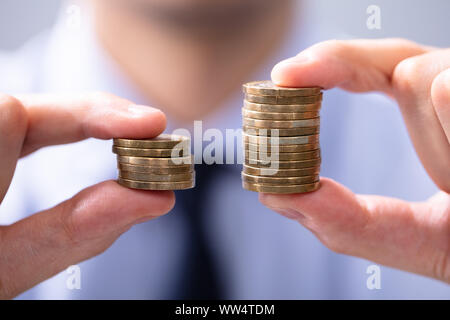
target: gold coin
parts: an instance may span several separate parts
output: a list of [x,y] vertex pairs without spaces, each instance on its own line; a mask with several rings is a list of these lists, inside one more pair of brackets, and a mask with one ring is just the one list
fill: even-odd
[[176,174],[193,172],[194,166],[193,164],[175,166],[171,167],[153,166],[142,166],[123,163],[118,163],[118,169],[122,171],[131,172],[142,173],[161,174]]
[[311,192],[317,190],[320,186],[320,182],[315,182],[310,184],[296,185],[276,186],[264,184],[260,184],[245,182],[247,181],[242,181],[243,188],[247,190],[252,191],[266,193],[282,194],[301,193]]
[[253,151],[245,150],[245,159],[266,160],[276,161],[299,160],[307,160],[320,158],[320,150],[316,150],[304,152],[296,153],[270,153],[259,151],[255,152]]
[[176,158],[148,158],[144,157],[122,156],[117,157],[119,163],[135,164],[133,165],[156,166],[171,167],[175,166],[191,164],[193,163],[193,156],[180,157]]
[[277,146],[269,144],[262,144],[244,143],[245,150],[248,150],[256,152],[268,152],[289,153],[293,153],[316,150],[320,148],[320,144],[318,143],[307,144],[285,145],[279,145]]
[[316,103],[322,101],[322,93],[316,95],[303,97],[301,96],[288,97],[278,96],[270,96],[254,95],[245,93],[245,99],[250,102],[266,104],[279,104],[283,105],[300,104],[307,104]]
[[276,169],[264,168],[256,167],[244,164],[243,167],[243,172],[252,175],[262,176],[275,177],[292,177],[309,176],[318,175],[320,171],[320,166],[316,166],[307,168],[287,169]]
[[148,157],[165,158],[173,156],[176,157],[180,157],[184,156],[184,149],[151,149],[133,148],[119,147],[113,145],[112,149],[113,153],[123,156],[133,156]]
[[117,181],[122,186],[134,189],[149,190],[180,190],[193,188],[195,185],[195,180],[188,181],[170,182],[156,182],[138,181],[119,178]]
[[243,92],[256,95],[279,96],[310,96],[319,94],[321,91],[321,87],[308,87],[302,88],[284,87],[278,86],[273,83],[269,80],[263,81],[256,81],[247,83],[243,85]]
[[319,143],[319,134],[311,135],[300,136],[288,137],[276,137],[262,136],[254,135],[243,132],[242,135],[244,143],[261,144],[265,144],[269,145],[273,144],[284,145],[295,145],[308,144]]
[[309,183],[313,183],[319,181],[319,175],[306,176],[296,177],[264,177],[252,175],[242,172],[241,175],[243,180],[247,182],[252,183],[272,185],[276,185],[280,186],[285,185],[300,185]]
[[170,182],[189,181],[195,179],[195,173],[191,172],[178,174],[159,174],[145,173],[133,172],[121,171],[119,173],[119,177],[124,179],[140,181],[157,182]]
[[313,103],[296,104],[278,105],[273,104],[255,103],[245,100],[244,101],[244,108],[248,110],[261,112],[282,113],[295,113],[317,111],[321,110],[321,101]]
[[319,111],[314,111],[294,113],[292,112],[285,113],[269,112],[264,112],[249,110],[245,108],[242,108],[242,115],[247,118],[253,119],[266,120],[298,120],[318,118],[320,115]]
[[175,147],[181,149],[190,147],[190,139],[187,137],[179,135],[161,134],[155,138],[149,139],[130,139],[114,138],[114,145],[116,146],[132,148],[162,149],[171,149]]
[[277,129],[279,128],[260,128],[243,125],[243,131],[248,134],[269,137],[273,135],[281,137],[288,137],[299,136],[319,134],[320,130],[320,126],[301,128]]
[[268,120],[262,120],[247,118],[243,117],[243,126],[250,126],[258,128],[275,128],[279,129],[286,128],[299,128],[312,127],[320,125],[320,118],[309,119],[299,120],[288,120],[284,121]]
[[244,159],[244,163],[251,166],[255,167],[277,169],[288,169],[303,168],[307,168],[316,166],[320,166],[321,162],[321,157],[316,159],[293,161],[270,161],[250,159]]
[[129,188],[145,190],[176,190],[189,189],[195,187],[195,180],[188,181],[174,182],[151,182],[137,181],[119,178],[117,181],[121,185]]

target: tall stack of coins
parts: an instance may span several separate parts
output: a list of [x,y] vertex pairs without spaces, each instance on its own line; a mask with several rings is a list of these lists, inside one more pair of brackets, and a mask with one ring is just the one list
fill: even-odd
[[122,185],[133,189],[154,190],[177,190],[193,188],[195,185],[195,176],[193,158],[189,153],[190,147],[190,141],[187,137],[174,135],[162,134],[156,138],[143,140],[127,139],[114,139],[112,150],[117,155],[119,174],[118,182]]
[[275,86],[271,81],[255,81],[243,85],[243,90],[245,94],[244,106],[242,110],[243,118],[243,130],[244,162],[242,174],[243,188],[252,191],[268,193],[301,193],[314,191],[319,188],[319,175],[321,160],[319,140],[320,120],[319,112],[321,107],[322,95],[321,88],[317,87],[303,88],[291,88]]

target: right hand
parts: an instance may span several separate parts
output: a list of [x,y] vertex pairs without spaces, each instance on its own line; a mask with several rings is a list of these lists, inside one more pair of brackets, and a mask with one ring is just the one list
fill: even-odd
[[353,92],[380,91],[396,99],[410,135],[414,147],[427,173],[441,191],[424,202],[409,202],[389,197],[355,194],[344,186],[330,179],[321,178],[321,187],[315,192],[289,195],[261,194],[260,199],[266,206],[299,222],[314,233],[326,246],[339,253],[355,256],[399,269],[424,275],[450,283],[450,103],[450,49],[429,48],[403,39],[382,39],[370,40],[361,39],[342,41],[336,40],[319,43],[276,65],[272,72],[272,79],[278,85],[294,87],[318,86],[327,89],[337,87]]
[[[85,189],[70,199],[54,207],[7,226],[0,226],[0,298],[5,299],[14,297],[41,282],[60,272],[69,266],[99,254],[105,250],[123,233],[135,224],[152,219],[170,211],[174,204],[174,194],[170,191],[146,191],[134,190],[123,187],[114,181],[106,181]],[[69,143],[92,137],[102,139],[110,139],[116,137],[139,138],[148,138],[156,136],[164,130],[166,123],[165,115],[159,110],[154,108],[134,105],[129,101],[107,94],[98,93],[72,97],[43,95],[26,95],[15,97],[0,94],[0,204],[3,199],[11,182],[18,159],[44,146]]]

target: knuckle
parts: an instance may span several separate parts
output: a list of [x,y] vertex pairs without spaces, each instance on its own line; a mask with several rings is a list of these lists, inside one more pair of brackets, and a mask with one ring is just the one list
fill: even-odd
[[344,246],[338,241],[335,239],[326,236],[322,236],[321,235],[320,240],[327,248],[336,253],[341,254],[345,254],[346,252],[346,250],[344,250]]
[[61,231],[62,242],[66,244],[71,247],[78,245],[81,241],[79,229],[75,223],[73,218],[81,208],[79,201],[75,200],[76,201],[69,201],[62,204],[63,206],[62,212],[60,216],[60,222],[62,233]]
[[347,239],[334,231],[335,230],[330,230],[323,226],[323,224],[317,221],[306,220],[302,224],[315,235],[322,244],[332,251],[336,253],[342,254],[346,254],[348,250],[346,244]]
[[7,94],[1,93],[0,94],[0,105],[18,105],[16,104],[21,105],[21,102],[16,98]]
[[325,55],[330,56],[340,56],[346,53],[349,49],[349,45],[347,41],[343,40],[325,40],[327,41],[320,42],[312,46],[309,50],[317,55],[321,56]]
[[423,51],[423,50],[422,46],[413,41],[404,38],[394,37],[390,37],[392,38],[388,38],[382,39],[383,43],[387,44],[388,45],[395,45],[396,47],[403,48],[412,48],[418,51]]
[[308,55],[311,59],[315,60],[322,61],[332,60],[337,58],[344,57],[349,54],[351,49],[351,45],[347,41],[343,40],[327,40],[318,43],[299,53],[297,56],[304,55]]
[[94,91],[94,92],[87,94],[87,97],[94,100],[99,100],[101,101],[115,99],[113,98],[117,97],[110,93],[102,91]]
[[109,107],[120,106],[124,104],[128,104],[131,103],[127,100],[110,93],[101,91],[96,91],[87,94],[85,99],[89,100],[91,105],[102,106]]
[[[12,130],[14,132],[21,132],[27,125],[27,113],[25,108],[19,100],[12,96],[4,94],[0,94],[0,111],[2,114],[2,118],[6,120],[9,125],[7,126],[8,130]],[[6,127],[4,124],[2,127]]]
[[132,103],[127,100],[110,93],[101,91],[96,91],[94,92],[86,93],[83,98],[85,107],[84,108],[84,116],[85,118],[82,124],[83,135],[87,137],[92,136],[103,139],[108,139],[116,134],[115,129],[116,127],[105,121],[98,121],[98,118],[108,114],[113,113],[118,110],[122,110],[130,105]]
[[392,84],[395,91],[399,93],[413,94],[418,91],[418,85],[422,82],[421,75],[424,67],[421,61],[420,57],[412,57],[401,61],[395,68],[393,72],[392,80]]
[[105,92],[97,91],[95,92],[88,93],[85,95],[86,105],[87,105],[89,110],[92,110],[93,108],[97,108],[100,106],[104,106],[108,107],[111,103],[113,99],[110,94],[109,94]]

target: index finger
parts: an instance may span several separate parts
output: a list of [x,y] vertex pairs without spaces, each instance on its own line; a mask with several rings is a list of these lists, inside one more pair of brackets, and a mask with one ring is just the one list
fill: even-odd
[[21,156],[26,155],[44,146],[75,142],[88,138],[108,139],[120,137],[135,138],[150,138],[158,135],[165,129],[166,123],[165,115],[158,109],[148,106],[136,105],[129,101],[110,94],[102,93],[92,93],[79,95],[21,95],[15,96],[24,106],[27,114],[28,125],[22,149]]
[[301,52],[296,56],[285,60],[275,65],[272,71],[272,80],[276,85],[291,87],[299,87],[318,86],[327,89],[337,87],[356,92],[379,91],[391,94],[391,78],[397,64],[404,59],[431,51],[430,47],[422,46],[410,41],[402,39],[385,39],[369,40],[361,39],[344,41],[332,40],[319,43]]
[[138,138],[150,138],[156,136],[164,130],[166,123],[166,118],[160,110],[146,106],[133,105],[130,101],[111,95],[110,94],[95,94],[73,95],[22,95],[14,97],[0,94],[0,151],[1,155],[0,162],[0,203],[6,193],[13,175],[18,158],[26,155],[44,146],[68,143],[77,141],[92,137],[102,139],[108,139],[117,137]]

